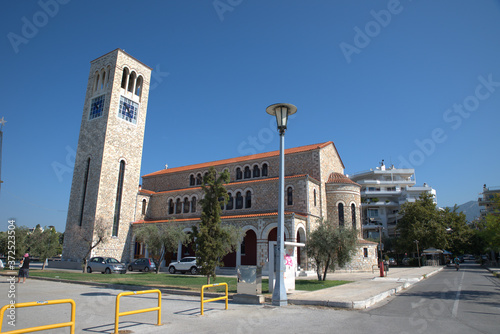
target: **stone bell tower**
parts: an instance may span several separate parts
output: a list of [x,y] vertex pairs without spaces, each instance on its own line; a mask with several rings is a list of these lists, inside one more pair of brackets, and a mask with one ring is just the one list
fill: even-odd
[[81,261],[88,249],[82,242],[82,235],[96,238],[99,227],[104,227],[108,237],[106,242],[93,249],[91,256],[110,256],[122,261],[128,261],[131,238],[129,234],[129,227],[134,218],[139,182],[151,72],[151,68],[132,57],[119,48],[92,61],[90,71],[84,105],[69,203],[63,251],[63,260]]

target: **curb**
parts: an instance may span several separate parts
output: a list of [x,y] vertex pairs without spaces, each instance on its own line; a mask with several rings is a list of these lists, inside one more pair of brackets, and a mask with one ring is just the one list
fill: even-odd
[[350,309],[357,310],[366,309],[378,303],[391,296],[395,295],[400,292],[409,288],[424,279],[434,275],[444,269],[441,267],[427,274],[421,276],[416,279],[416,281],[411,281],[402,282],[401,285],[383,292],[371,297],[364,300],[358,301],[343,302],[337,301],[306,300],[300,299],[288,300],[289,304],[299,305],[320,306],[338,308]]

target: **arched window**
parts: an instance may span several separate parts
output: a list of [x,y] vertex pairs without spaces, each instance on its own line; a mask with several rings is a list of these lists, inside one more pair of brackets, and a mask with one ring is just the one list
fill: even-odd
[[85,205],[85,201],[88,183],[88,181],[90,170],[90,165],[91,159],[89,158],[88,157],[86,169],[83,186],[82,202],[81,207],[80,218],[79,222],[79,226],[82,226],[83,221],[83,217]]
[[243,207],[243,198],[241,192],[237,192],[236,197],[236,209],[242,209]]
[[143,80],[142,76],[139,76],[137,79],[137,81],[135,91],[135,95],[140,96],[141,94],[143,82]]
[[241,168],[238,167],[236,170],[236,179],[238,180],[242,179],[242,173]]
[[116,196],[115,207],[115,211],[113,224],[112,231],[112,236],[117,236],[118,234],[118,229],[120,218],[121,204],[123,188],[124,179],[125,167],[125,161],[121,160],[120,162],[118,180]]
[[262,165],[262,176],[265,177],[263,176],[268,176],[268,166],[266,163]]
[[189,207],[189,201],[188,197],[186,197],[184,198],[183,209],[183,213],[188,213],[190,208]]
[[288,187],[287,190],[287,205],[293,205],[293,189],[292,187]]
[[245,167],[244,172],[244,177],[245,179],[250,178],[251,178],[251,172],[249,167],[247,167],[249,166]]
[[203,178],[205,178],[210,174],[208,172],[205,172]]
[[121,88],[126,89],[126,87],[129,75],[129,71],[128,68],[124,68],[123,71],[122,77]]
[[192,197],[191,204],[191,212],[196,212],[196,197]]
[[234,206],[234,198],[233,198],[231,193],[228,193],[228,201],[226,205],[226,210],[232,210]]
[[219,197],[218,201],[219,200],[221,210],[224,210],[225,206],[224,201],[224,197]]
[[176,214],[180,214],[181,212],[181,201],[182,200],[178,199],[176,201],[176,209],[175,207],[176,211],[175,209]]
[[97,91],[99,86],[99,82],[100,76],[97,72],[96,74],[94,86],[94,91]]
[[169,207],[168,212],[169,214],[173,214],[174,212],[174,203],[172,199],[170,199],[169,202]]
[[146,213],[147,202],[146,199],[143,199],[142,202],[142,215],[145,215]]
[[253,177],[260,177],[260,170],[258,166],[259,165],[255,165],[253,168]]
[[102,78],[100,86],[101,91],[104,87],[106,78],[106,73],[103,69],[102,74]]
[[344,226],[344,205],[341,203],[339,203],[338,206],[338,212],[339,222],[339,226],[342,227]]
[[245,201],[245,208],[251,208],[252,203],[251,198],[251,192],[249,191],[246,192]]
[[197,176],[196,181],[196,185],[201,185],[202,183],[202,177],[201,173],[198,173]]
[[356,229],[356,207],[354,203],[352,204],[351,205],[351,209],[352,221],[352,225],[353,229]]
[[314,189],[313,192],[314,202],[314,206],[317,206],[316,191],[316,189]]
[[193,174],[191,175],[190,176],[190,186],[194,186],[195,184],[195,178]]
[[136,82],[136,73],[134,72],[132,72],[129,77],[129,79],[127,91],[132,92],[134,91],[134,86]]

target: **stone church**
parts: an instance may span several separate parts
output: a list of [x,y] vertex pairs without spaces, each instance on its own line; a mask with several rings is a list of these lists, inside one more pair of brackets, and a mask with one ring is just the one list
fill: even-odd
[[[143,224],[180,224],[188,234],[192,226],[200,223],[202,193],[201,184],[203,176],[213,166],[219,174],[225,170],[230,172],[230,181],[226,186],[230,198],[222,212],[222,223],[240,226],[246,234],[238,250],[224,258],[225,267],[235,267],[239,265],[267,265],[269,242],[276,241],[277,233],[279,151],[269,152],[186,166],[167,168],[142,176],[142,186],[140,186],[140,173],[151,69],[119,48],[92,61],[85,99],[71,190],[63,252],[63,261],[79,263],[86,253],[81,241],[84,234],[96,237],[95,229],[105,227],[110,238],[93,249],[90,256],[110,256],[125,262],[147,255],[147,249],[134,238],[134,230]],[[351,228],[358,231],[358,250],[348,269],[357,270],[371,270],[377,259],[377,244],[361,239],[362,224],[360,186],[344,175],[344,165],[333,142],[327,142],[285,149],[285,241],[305,242],[307,234],[314,229],[320,216],[341,228]],[[192,247],[179,245],[177,252],[167,254],[166,263],[193,254]],[[299,247],[294,258],[301,269],[310,269],[311,265]]]

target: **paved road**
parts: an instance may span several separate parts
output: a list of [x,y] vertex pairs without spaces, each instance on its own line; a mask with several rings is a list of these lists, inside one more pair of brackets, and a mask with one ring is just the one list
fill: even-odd
[[[500,281],[476,264],[464,264],[458,273],[450,267],[415,285],[405,292],[365,311],[351,311],[317,307],[291,306],[277,308],[267,305],[260,306],[231,304],[226,312],[223,302],[206,304],[205,316],[199,316],[199,298],[183,296],[164,295],[162,299],[162,326],[155,327],[156,313],[149,313],[120,317],[120,329],[133,333],[254,333],[262,334],[272,332],[283,333],[431,333],[499,333],[498,320],[500,301]],[[121,290],[35,280],[30,280],[25,284],[16,285],[16,301],[21,302],[65,298],[73,298],[77,305],[77,333],[113,333],[115,297]],[[18,309],[16,315],[18,328],[69,320],[69,309],[67,305],[38,307],[35,311],[27,309]],[[123,298],[121,310],[156,306],[153,296],[143,295]],[[3,277],[0,283],[0,305],[9,303],[7,278]],[[2,331],[12,330],[5,317]],[[69,333],[68,329],[47,331],[51,333]]]

